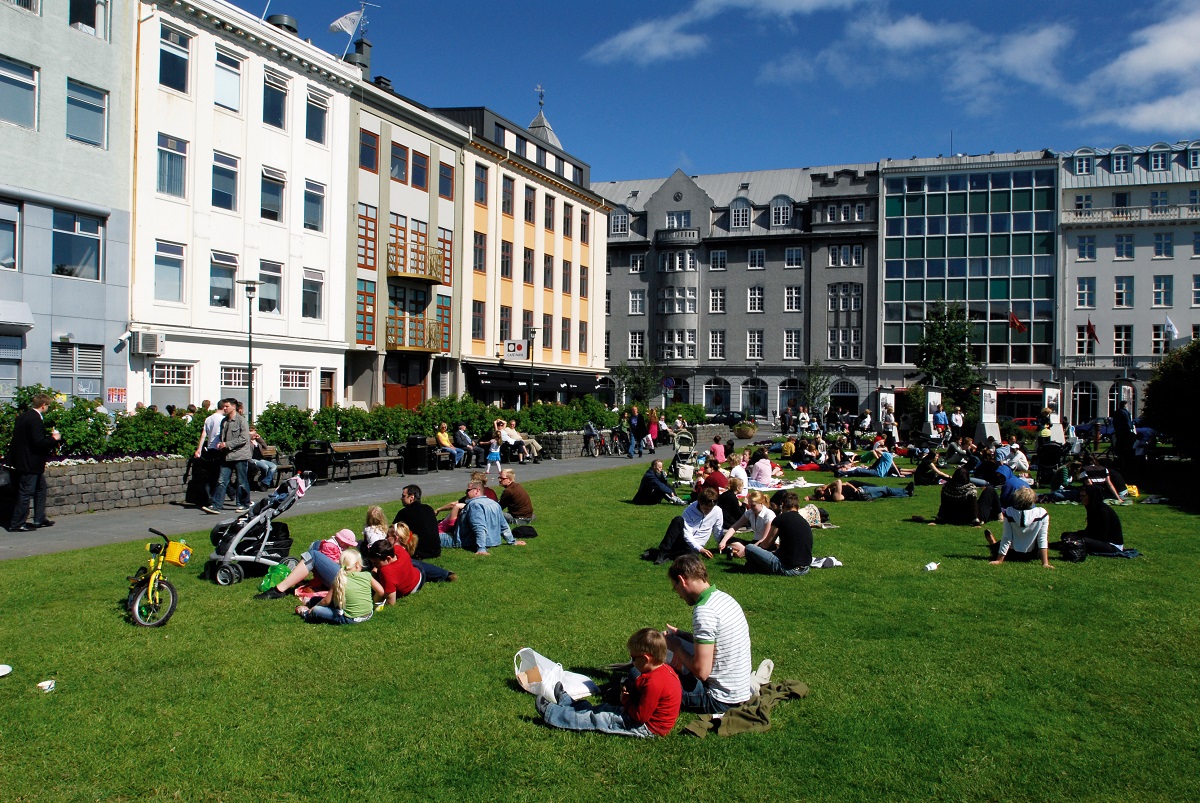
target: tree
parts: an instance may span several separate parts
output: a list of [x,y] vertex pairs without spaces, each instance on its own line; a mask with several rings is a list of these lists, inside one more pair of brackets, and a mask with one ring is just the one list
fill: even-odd
[[972,323],[967,320],[965,308],[960,305],[948,306],[943,303],[929,306],[926,321],[914,365],[925,374],[917,381],[923,385],[932,385],[944,388],[955,398],[963,391],[982,380],[981,364],[973,358],[970,346]]
[[1195,457],[1200,453],[1200,431],[1191,420],[1191,416],[1186,413],[1193,389],[1200,385],[1200,341],[1193,341],[1185,347],[1168,352],[1154,371],[1151,379],[1146,388],[1142,414],[1144,424],[1158,430],[1161,435],[1172,440],[1179,454]]
[[802,395],[805,405],[811,414],[819,414],[824,410],[829,398],[829,392],[833,381],[832,377],[824,368],[820,360],[816,360],[805,369],[804,384]]
[[630,399],[649,403],[655,397],[662,394],[662,387],[663,371],[662,366],[651,360],[646,360],[639,364],[631,365],[624,360],[610,370],[610,374],[626,391]]

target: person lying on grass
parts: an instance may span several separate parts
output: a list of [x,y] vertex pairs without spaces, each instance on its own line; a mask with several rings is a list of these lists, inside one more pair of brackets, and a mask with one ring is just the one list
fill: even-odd
[[816,489],[811,496],[805,497],[805,501],[872,501],[879,498],[896,497],[912,497],[914,493],[914,486],[911,482],[903,488],[883,486],[875,486],[864,483],[854,483],[838,479],[831,483]]
[[997,541],[989,528],[983,532],[992,556],[991,565],[1002,565],[1007,558],[1018,561],[1031,561],[1040,558],[1043,567],[1053,569],[1049,561],[1049,513],[1044,509],[1036,506],[1036,492],[1030,487],[1014,490],[1010,506],[1004,509],[1002,516],[1003,525],[1002,540]]
[[[788,576],[801,576],[809,572],[812,561],[813,533],[808,521],[798,513],[800,508],[798,495],[793,491],[785,491],[782,500],[782,513],[778,516],[773,515],[767,532],[750,545],[738,540],[730,546],[733,558],[746,558],[748,570],[760,573]],[[755,505],[751,491],[751,508]]]
[[348,529],[342,529],[330,539],[313,542],[308,550],[300,555],[301,560],[285,579],[272,588],[255,596],[256,599],[276,599],[287,596],[287,592],[305,581],[310,573],[326,588],[331,588],[334,579],[341,569],[340,560],[343,549],[356,547],[355,533]]
[[643,628],[628,638],[627,649],[635,670],[622,689],[620,706],[605,704],[594,706],[584,703],[577,703],[564,691],[561,683],[554,688],[555,702],[551,703],[539,694],[536,700],[537,710],[547,724],[553,727],[577,731],[592,731],[639,738],[649,738],[668,735],[676,723],[680,711],[682,691],[678,674],[666,664],[667,642],[663,634],[651,628]]
[[385,604],[394,605],[398,599],[408,596],[420,590],[426,582],[455,581],[457,576],[441,567],[411,559],[411,555],[416,546],[416,538],[404,524],[393,524],[386,539],[373,544],[370,550],[372,573],[382,588],[381,595]]
[[374,595],[382,596],[383,588],[369,573],[363,570],[362,555],[353,548],[342,550],[339,570],[330,584],[330,592],[322,604],[317,604],[319,598],[313,597],[308,604],[297,606],[294,612],[308,622],[336,625],[356,624],[369,620],[374,612]]

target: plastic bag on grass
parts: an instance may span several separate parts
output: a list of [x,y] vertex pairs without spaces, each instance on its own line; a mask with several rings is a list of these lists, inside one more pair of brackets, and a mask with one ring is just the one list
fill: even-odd
[[562,683],[565,692],[575,699],[579,699],[599,693],[599,688],[593,680],[584,675],[564,670],[561,665],[552,661],[531,648],[522,648],[514,657],[514,671],[519,684],[525,690],[550,702],[558,702],[554,697],[555,684]]

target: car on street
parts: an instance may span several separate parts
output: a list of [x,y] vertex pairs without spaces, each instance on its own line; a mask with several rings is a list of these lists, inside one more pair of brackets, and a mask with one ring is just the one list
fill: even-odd
[[714,424],[724,424],[731,427],[746,420],[753,419],[740,411],[724,411],[713,414],[706,415],[707,423]]

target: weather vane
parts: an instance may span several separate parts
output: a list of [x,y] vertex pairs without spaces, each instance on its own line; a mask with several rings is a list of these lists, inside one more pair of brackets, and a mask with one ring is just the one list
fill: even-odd
[[545,93],[544,89],[540,83],[533,90],[538,94],[539,100],[539,109],[544,108],[544,97]]

